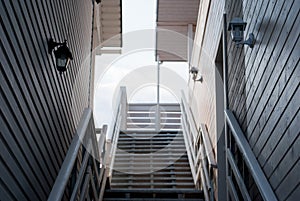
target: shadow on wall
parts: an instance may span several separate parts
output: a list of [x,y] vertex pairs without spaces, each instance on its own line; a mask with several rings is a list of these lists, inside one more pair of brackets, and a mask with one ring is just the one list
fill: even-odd
[[[233,111],[241,125],[242,125],[245,120],[246,123],[246,91],[245,93],[246,87],[246,79],[245,74],[246,70],[245,63],[245,51],[248,51],[249,48],[247,48],[244,46],[237,46],[232,40],[229,33],[227,38],[228,44],[228,91],[229,109]],[[227,19],[228,22],[235,17],[243,18],[244,15],[243,10],[243,0],[230,0],[226,2],[226,8],[228,14]],[[242,127],[245,134],[246,130],[246,127]]]

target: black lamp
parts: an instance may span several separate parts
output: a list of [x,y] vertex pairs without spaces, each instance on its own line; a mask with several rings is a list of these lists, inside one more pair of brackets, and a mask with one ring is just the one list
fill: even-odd
[[244,33],[247,23],[245,22],[240,18],[233,18],[231,22],[230,22],[228,27],[228,31],[231,31],[231,35],[232,39],[238,46],[241,45],[247,45],[251,48],[255,47],[254,46],[255,41],[253,33],[251,33],[250,32],[249,37],[245,42],[243,37]]
[[[67,46],[67,44],[66,39],[63,43],[55,42],[51,37],[48,41],[48,53],[51,54],[52,54],[53,49],[56,60],[56,65],[57,69],[60,73],[60,74],[66,71],[68,67],[70,60],[73,60],[72,54]],[[55,51],[54,49],[55,49],[55,47],[57,47]]]

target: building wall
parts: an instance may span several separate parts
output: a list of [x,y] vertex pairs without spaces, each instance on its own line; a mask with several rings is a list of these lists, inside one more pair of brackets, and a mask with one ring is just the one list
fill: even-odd
[[[0,78],[1,82],[0,101],[1,161],[0,165],[1,179],[1,200],[46,200],[54,182],[74,134],[84,108],[89,106],[90,53],[92,38],[93,1],[87,0],[62,1],[58,0],[48,1],[29,0],[23,1],[15,1],[1,0],[0,4],[1,26],[0,30],[1,42],[0,55],[1,69]],[[48,54],[47,39],[51,37],[58,41],[63,41],[67,39],[69,47],[75,59],[70,62],[69,70],[61,75],[56,69],[54,55]]]
[[[195,36],[192,56],[191,65],[199,68],[199,72],[203,77],[203,82],[194,82],[191,78],[189,81],[189,103],[198,127],[199,128],[201,123],[205,124],[207,128],[213,148],[212,152],[214,153],[218,163],[218,170],[215,170],[214,175],[216,179],[219,171],[225,171],[225,166],[221,166],[221,160],[225,158],[225,155],[219,156],[217,154],[217,144],[221,137],[224,128],[223,97],[223,93],[222,72],[218,72],[218,68],[222,68],[222,51],[221,54],[221,61],[217,52],[223,48],[218,45],[222,43],[221,36],[223,23],[222,22],[222,18],[225,6],[223,1],[212,1],[202,1],[200,2],[197,26]],[[215,195],[217,199],[218,184],[215,179]],[[225,180],[223,180],[223,185],[225,184]],[[225,188],[219,188],[222,190]]]
[[[295,0],[283,1],[284,0],[274,1],[226,0],[222,10],[221,1],[211,1],[208,15],[206,28],[204,33],[196,33],[196,43],[200,41],[198,48],[194,46],[193,64],[199,67],[204,79],[203,83],[190,82],[190,103],[197,121],[206,123],[213,143],[216,143],[215,136],[217,136],[216,127],[217,123],[212,114],[217,113],[215,98],[210,93],[217,91],[216,86],[210,78],[218,78],[213,74],[217,72],[214,66],[217,59],[217,51],[221,37],[222,25],[222,13],[224,9],[227,14],[228,22],[234,17],[241,17],[248,23],[244,36],[248,39],[249,33],[253,33],[256,39],[255,47],[252,49],[247,46],[238,49],[232,41],[228,31],[228,58],[229,70],[228,74],[229,102],[229,109],[233,111],[239,122],[245,134],[254,153],[279,200],[293,200],[300,196],[299,151],[299,140],[300,127],[297,123],[300,117],[299,109],[300,105],[299,92],[300,75],[299,58],[299,25],[300,19],[299,14],[300,2]],[[198,18],[198,26],[206,22]]]
[[228,0],[226,3],[226,10],[228,14],[228,20],[235,16],[240,16],[248,23],[245,32],[245,37],[253,33],[256,39],[256,43],[253,49],[248,47],[237,48],[228,37],[229,44],[228,48],[229,74],[229,107],[235,114],[249,142],[251,147],[279,200],[288,200],[297,195],[299,196],[299,185],[300,181],[299,168],[300,163],[299,158],[300,154],[299,149],[299,137],[300,127],[297,123],[300,117],[300,101],[299,97],[300,92],[299,85],[300,78],[299,55],[300,50],[299,41],[299,24],[300,20],[299,13],[300,5],[299,1],[290,0],[288,1],[254,1]]
[[209,133],[211,133],[212,142],[215,144],[216,140],[216,118],[215,120],[216,106],[215,102],[216,100],[215,91],[216,79],[222,78],[216,70],[216,55],[218,50],[218,46],[221,39],[222,19],[224,4],[222,1],[202,1],[199,7],[199,11],[197,27],[196,31],[191,64],[194,66],[199,68],[199,72],[203,77],[203,82],[194,82],[191,78],[189,81],[189,86],[190,90],[189,99],[190,104],[195,117],[198,124],[203,123],[207,125]]

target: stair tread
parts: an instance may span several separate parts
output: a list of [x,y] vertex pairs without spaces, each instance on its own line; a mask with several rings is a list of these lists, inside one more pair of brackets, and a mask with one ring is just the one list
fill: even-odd
[[[200,200],[203,196],[202,191],[194,189],[195,186],[190,168],[186,151],[182,129],[180,128],[173,130],[176,126],[180,127],[180,122],[176,123],[167,123],[165,130],[158,133],[148,128],[129,129],[120,132],[118,143],[118,148],[115,154],[114,170],[112,174],[111,185],[112,189],[106,191],[106,193],[110,193],[112,197],[110,200],[191,200]],[[149,125],[154,122],[150,121],[146,119],[139,118],[140,123],[129,122],[127,126]],[[199,199],[194,197],[184,198],[177,197],[180,193],[186,194],[199,195]],[[144,198],[143,196],[126,198],[129,193],[134,193],[130,196],[135,196],[136,193],[140,194],[143,193],[147,194],[148,198]],[[155,194],[162,193],[164,197],[151,197],[151,193]],[[114,193],[123,193],[125,197],[116,196]],[[144,172],[152,169],[153,172]],[[171,126],[173,127],[169,130],[166,128]],[[164,117],[167,121],[169,117]],[[171,195],[168,193],[174,193]]]
[[151,180],[155,181],[168,180],[183,181],[187,181],[188,180],[192,181],[194,180],[190,177],[158,177],[154,178],[150,177],[132,177],[128,176],[130,177],[116,177],[112,178],[112,182],[113,181],[119,180],[117,181],[124,180],[138,180],[136,181],[143,180]]
[[118,186],[141,186],[139,187],[145,186],[149,186],[153,185],[158,186],[192,186],[195,184],[192,182],[186,183],[180,182],[182,183],[173,182],[175,183],[167,182],[169,183],[155,182],[148,182],[144,183],[140,182],[130,183],[126,182],[122,183],[117,182],[119,183],[111,183],[111,187]]
[[193,198],[194,199],[188,198],[183,199],[169,198],[105,198],[102,200],[107,201],[205,201],[201,198],[197,199]]
[[202,193],[202,190],[196,189],[192,188],[194,189],[156,189],[149,188],[145,189],[106,189],[107,192],[119,192],[136,193],[141,193],[145,192],[150,193]]

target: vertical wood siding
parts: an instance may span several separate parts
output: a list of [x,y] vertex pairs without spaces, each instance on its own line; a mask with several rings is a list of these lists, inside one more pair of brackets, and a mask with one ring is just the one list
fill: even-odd
[[226,3],[226,11],[228,14],[228,20],[238,16],[243,18],[248,24],[244,35],[248,37],[249,33],[253,32],[257,42],[252,50],[247,46],[241,48],[237,48],[228,36],[229,46],[228,45],[229,66],[229,99],[230,109],[233,110],[238,119],[255,154],[279,200],[293,200],[299,193],[300,176],[299,172],[300,168],[300,159],[299,138],[300,128],[299,124],[300,120],[300,91],[299,87],[300,81],[300,76],[299,55],[300,49],[299,40],[300,30],[299,26],[300,20],[299,13],[300,5],[299,1],[293,0],[286,1],[228,0]]
[[[0,125],[1,139],[0,143],[1,155],[0,171],[1,175],[1,200],[46,200],[54,182],[74,133],[83,109],[88,106],[91,39],[93,2],[89,0],[60,1],[56,0],[51,1],[27,0],[23,1],[1,0],[0,5],[1,24],[0,29],[1,42],[0,55],[1,68],[0,79],[1,86],[0,97]],[[47,40],[51,37],[58,41],[68,40],[68,45],[73,54],[74,59],[70,63],[68,71],[61,75],[55,68],[55,57],[47,52]]]
[[[199,68],[199,74],[203,76],[203,82],[194,82],[190,76],[189,87],[190,92],[189,97],[189,103],[199,129],[200,124],[204,123],[207,127],[211,143],[212,142],[214,155],[217,156],[217,144],[222,128],[216,128],[218,127],[222,127],[224,120],[220,123],[217,124],[217,113],[220,113],[216,104],[221,100],[216,100],[216,87],[222,87],[221,77],[217,69],[216,57],[221,38],[222,28],[222,18],[224,10],[224,2],[222,1],[210,0],[212,1],[200,1],[198,21],[193,50],[192,61],[192,65]],[[216,190],[223,187],[219,187],[216,180],[213,185]],[[215,179],[217,175],[217,170],[214,173]],[[217,192],[215,192],[215,196],[217,199]],[[218,162],[222,160],[217,158]]]

